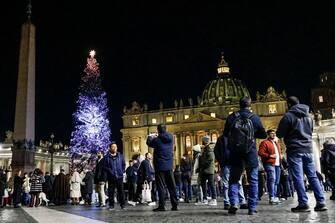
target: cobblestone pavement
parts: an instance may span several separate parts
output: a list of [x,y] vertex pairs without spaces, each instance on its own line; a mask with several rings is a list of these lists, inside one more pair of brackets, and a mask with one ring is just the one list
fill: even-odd
[[[295,199],[288,200],[279,205],[273,206],[268,204],[264,196],[258,208],[258,215],[252,216],[247,216],[247,210],[241,210],[234,216],[229,215],[223,209],[223,203],[220,199],[217,207],[201,206],[196,206],[192,203],[188,204],[180,203],[179,207],[180,211],[175,212],[169,211],[156,213],[152,212],[153,207],[145,206],[140,206],[132,207],[128,206],[126,211],[121,211],[118,206],[115,211],[110,211],[106,209],[99,209],[93,206],[89,207],[85,206],[51,206],[47,208],[43,207],[35,208],[14,209],[10,208],[0,209],[0,222],[45,222],[42,215],[47,215],[47,223],[58,222],[56,223],[77,222],[137,222],[149,223],[152,222],[179,222],[188,223],[199,222],[203,223],[210,222],[239,222],[243,223],[250,222],[266,222],[270,223],[289,222],[335,222],[335,201],[326,200],[329,210],[326,212],[292,213],[289,208],[296,206],[297,203]],[[315,202],[313,196],[309,193],[310,201],[310,206],[314,208]],[[167,211],[171,207],[167,206]],[[330,194],[327,194],[328,199]]]

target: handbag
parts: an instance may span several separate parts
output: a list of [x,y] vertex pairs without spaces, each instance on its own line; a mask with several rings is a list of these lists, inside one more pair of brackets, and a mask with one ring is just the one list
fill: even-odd
[[144,181],[142,192],[142,200],[143,204],[145,202],[150,202],[152,201],[151,196],[151,190],[148,182],[146,181]]

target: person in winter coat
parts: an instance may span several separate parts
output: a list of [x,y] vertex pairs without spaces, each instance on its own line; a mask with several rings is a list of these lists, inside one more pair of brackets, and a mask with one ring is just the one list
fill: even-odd
[[14,179],[13,196],[13,202],[14,208],[18,208],[20,203],[21,203],[22,194],[22,190],[23,180],[21,177],[21,169],[16,175],[15,173]]
[[154,181],[155,179],[155,172],[153,167],[151,163],[152,157],[151,152],[150,154],[149,152],[145,154],[145,158],[140,164],[138,171],[138,176],[137,187],[136,198],[138,202],[141,202],[141,198],[143,187],[144,182],[146,181],[149,185],[149,187],[151,191],[151,200],[153,201],[148,204],[149,206],[156,205],[156,189]]
[[67,204],[67,201],[70,196],[70,186],[69,181],[66,175],[65,176],[65,171],[64,169],[60,169],[60,173],[55,177],[53,185],[53,193],[52,191],[53,197],[53,201],[55,205],[63,205]]
[[52,188],[53,190],[53,184],[52,179],[49,173],[50,172],[46,172],[44,177],[45,181],[42,186],[43,187],[43,191],[46,195],[47,199],[52,200],[53,200],[53,193]]
[[106,178],[106,173],[104,170],[103,155],[102,151],[99,151],[97,154],[98,159],[97,162],[95,170],[94,179],[94,183],[96,186],[96,192],[98,193],[99,203],[97,206],[98,207],[105,207],[106,205],[105,186]]
[[197,196],[195,205],[203,205],[203,194],[201,186],[201,178],[199,173],[200,171],[199,162],[201,154],[201,145],[197,144],[198,145],[194,145],[192,149],[193,151],[193,160],[194,160],[192,176],[191,181],[192,186],[195,188]]
[[31,186],[30,190],[31,198],[31,202],[30,206],[33,207],[33,206],[37,207],[39,203],[39,193],[42,192],[42,184],[44,183],[44,179],[42,171],[40,169],[36,168],[34,171],[32,176],[30,180]]
[[155,170],[155,178],[158,190],[159,202],[159,206],[153,211],[165,211],[165,185],[168,190],[170,195],[170,199],[172,206],[171,211],[177,211],[178,202],[177,200],[175,183],[172,170],[173,168],[173,151],[174,153],[173,144],[173,134],[166,132],[166,126],[162,124],[157,126],[158,136],[149,135],[147,139],[147,145],[154,149],[154,156],[153,162]]
[[[257,213],[258,195],[258,156],[256,146],[256,138],[265,139],[266,137],[266,133],[259,116],[251,112],[251,97],[245,96],[239,100],[240,110],[229,115],[227,118],[224,129],[223,135],[228,138],[228,144],[229,144],[231,169],[229,179],[229,189],[230,207],[228,211],[229,214],[235,214],[238,209],[239,199],[238,193],[239,191],[239,182],[244,171],[247,170],[249,185],[248,207],[249,209],[248,214],[253,215]],[[251,142],[248,141],[249,145],[243,144],[247,151],[241,151],[237,150],[237,144],[233,145],[231,139],[235,139],[234,134],[237,129],[235,123],[240,120],[250,120],[253,134],[248,137]]]
[[279,138],[283,138],[287,149],[287,159],[290,171],[298,197],[298,206],[290,209],[293,212],[309,212],[310,210],[308,203],[308,198],[305,190],[304,181],[304,174],[307,176],[309,183],[312,187],[317,203],[314,209],[316,211],[326,211],[327,209],[324,195],[317,177],[315,165],[313,158],[312,147],[313,147],[312,143],[313,121],[309,114],[309,106],[299,103],[299,99],[294,96],[287,98],[288,110],[280,121],[277,131],[277,135]]
[[86,172],[85,176],[82,181],[86,184],[84,185],[85,189],[86,195],[84,198],[85,202],[85,204],[91,205],[92,201],[93,185],[94,181],[94,177],[92,171],[88,169],[86,169],[85,172]]
[[332,185],[332,195],[330,196],[330,200],[335,200],[335,140],[334,138],[330,138],[323,144],[323,148],[324,148],[322,152],[321,162],[323,167],[324,172],[326,176]]
[[115,189],[117,188],[118,201],[119,201],[121,209],[125,209],[125,198],[123,180],[123,176],[125,172],[125,162],[124,158],[122,154],[118,152],[117,148],[117,144],[113,142],[110,147],[109,149],[109,153],[104,157],[104,170],[106,171],[108,184],[109,210],[114,210],[114,205]]
[[23,194],[23,205],[27,206],[28,205],[30,204],[30,197],[31,197],[29,193],[30,193],[30,178],[28,174],[29,173],[24,173],[23,186],[22,184]]
[[128,199],[128,203],[134,206],[136,203],[136,193],[137,187],[140,185],[137,185],[138,175],[139,164],[137,159],[134,160],[131,160],[130,159],[128,168],[126,170],[127,180],[128,188],[128,192],[129,196]]
[[271,129],[267,131],[268,138],[260,143],[259,148],[258,155],[262,158],[263,166],[267,174],[267,179],[269,194],[269,204],[276,204],[280,203],[278,196],[278,190],[280,181],[281,171],[281,161],[282,157],[280,144],[277,141],[275,130]]
[[[212,206],[216,206],[217,204],[216,197],[216,193],[214,180],[215,166],[215,158],[214,151],[215,143],[210,142],[210,137],[206,135],[202,139],[203,146],[202,155],[200,156],[199,163],[201,179],[201,184],[202,190],[204,194],[204,203]],[[209,203],[208,203],[206,193],[207,195],[207,179],[209,185],[211,194],[211,198],[212,198]]]
[[192,163],[188,154],[184,154],[181,160],[181,163],[180,167],[182,175],[182,183],[185,196],[185,202],[188,203],[192,198],[192,189],[191,185],[192,167]]
[[72,200],[72,205],[78,205],[79,203],[79,199],[81,196],[81,187],[82,179],[79,173],[78,173],[76,169],[75,168],[70,179],[70,197]]

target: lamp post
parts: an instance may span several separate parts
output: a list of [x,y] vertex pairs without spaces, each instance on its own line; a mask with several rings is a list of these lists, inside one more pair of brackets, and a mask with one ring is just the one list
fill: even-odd
[[52,132],[50,136],[51,140],[51,143],[49,147],[49,152],[51,155],[50,171],[50,175],[53,175],[53,155],[55,151],[55,146],[53,141],[54,137],[55,137],[53,133]]

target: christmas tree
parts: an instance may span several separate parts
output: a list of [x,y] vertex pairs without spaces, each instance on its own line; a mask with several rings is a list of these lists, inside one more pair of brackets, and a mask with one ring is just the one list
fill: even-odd
[[93,164],[96,157],[96,152],[101,151],[106,152],[110,143],[110,136],[111,134],[108,117],[108,111],[106,93],[102,90],[99,65],[94,57],[96,52],[91,50],[90,55],[87,59],[87,63],[79,90],[79,98],[77,102],[77,111],[73,114],[74,118],[75,128],[71,135],[70,148],[71,160],[72,168],[77,168],[81,169],[88,165]]

